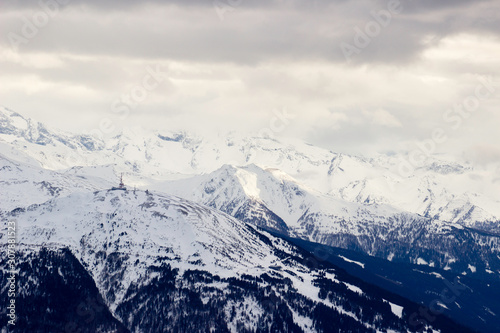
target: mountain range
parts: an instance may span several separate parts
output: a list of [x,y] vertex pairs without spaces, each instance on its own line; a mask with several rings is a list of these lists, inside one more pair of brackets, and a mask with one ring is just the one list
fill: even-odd
[[[464,332],[471,328],[486,332],[498,332],[500,307],[492,287],[500,282],[500,165],[481,167],[434,155],[410,175],[401,175],[397,169],[405,154],[381,155],[369,158],[336,153],[298,141],[259,137],[244,137],[235,133],[204,138],[185,132],[127,130],[109,139],[55,130],[3,107],[0,111],[0,214],[4,220],[15,220],[18,226],[19,278],[23,305],[36,302],[48,310],[35,315],[28,305],[18,317],[24,331],[73,331],[190,332],[210,330],[236,332],[422,331]],[[447,283],[463,286],[456,302],[436,302],[440,314],[431,320],[420,314]],[[121,172],[129,189],[109,190],[117,185]],[[411,285],[424,278],[428,285],[413,293]],[[73,295],[74,302],[64,301],[62,290]],[[330,254],[325,257],[318,256],[318,251]],[[49,287],[49,280],[61,288]],[[483,305],[474,310],[469,304]]]

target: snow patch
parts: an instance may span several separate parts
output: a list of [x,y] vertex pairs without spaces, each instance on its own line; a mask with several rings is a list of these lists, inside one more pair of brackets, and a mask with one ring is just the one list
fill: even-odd
[[434,272],[430,272],[432,273],[428,273],[442,279],[444,279],[444,278],[441,274]]
[[428,262],[426,261],[422,258],[418,258],[417,261],[417,265],[428,265]]
[[363,269],[365,265],[366,264],[356,261],[352,260],[340,255],[337,256],[348,262],[356,264],[362,267]]
[[363,294],[363,290],[358,287],[348,283],[344,282],[343,282],[347,287],[350,290],[359,294]]
[[391,310],[394,314],[400,318],[404,317],[403,316],[402,313],[404,308],[402,306],[395,304],[391,302],[387,302],[390,304]]
[[257,185],[257,175],[249,172],[245,170],[238,168],[236,174],[245,192],[249,197],[258,198],[259,198],[260,194],[260,190]]
[[449,310],[449,309],[444,303],[437,301],[437,302],[436,304],[441,307],[445,309]]

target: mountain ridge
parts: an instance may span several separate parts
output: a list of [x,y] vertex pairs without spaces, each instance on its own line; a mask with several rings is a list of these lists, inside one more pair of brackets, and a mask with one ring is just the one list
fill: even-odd
[[[413,303],[365,284],[372,268],[347,252],[339,252],[343,260],[362,269],[358,276],[341,273],[338,259],[330,266],[310,254],[316,251],[303,249],[286,237],[299,237],[303,240],[355,251],[381,258],[394,267],[416,264],[431,273],[464,277],[480,295],[463,294],[480,304],[487,284],[500,282],[500,243],[493,182],[480,191],[486,180],[496,175],[447,161],[431,162],[408,178],[393,173],[397,159],[386,157],[367,159],[333,152],[299,142],[287,142],[269,138],[217,136],[213,139],[196,137],[188,133],[153,132],[144,134],[127,131],[107,140],[90,144],[80,136],[54,130],[0,108],[0,217],[18,221],[20,256],[25,272],[21,279],[34,278],[40,287],[52,279],[73,294],[63,277],[70,276],[85,285],[95,283],[98,293],[93,292],[94,299],[102,298],[110,315],[101,316],[95,327],[103,330],[123,324],[131,331],[154,331],[160,327],[166,331],[195,331],[201,327],[217,327],[227,331],[296,331],[330,331],[329,320],[340,328],[355,327],[358,332],[433,329],[433,325],[411,325],[408,317],[418,310]],[[23,280],[24,292],[43,303],[43,290]],[[56,266],[72,268],[65,272],[29,265],[29,260],[39,260]],[[492,310],[482,309],[469,316],[466,323],[489,330],[487,326],[474,325],[484,311],[496,316]],[[126,190],[109,190],[117,185],[120,173],[125,173]],[[444,319],[437,324],[442,331],[452,331],[453,324]],[[170,325],[150,313],[171,319]],[[81,318],[69,316],[68,320],[81,322]],[[79,300],[87,295],[75,293]]]
[[[296,141],[280,141],[276,139],[253,137],[240,137],[234,133],[230,136],[217,135],[211,138],[198,137],[186,132],[170,133],[159,131],[151,133],[123,133],[103,141],[88,135],[76,135],[51,131],[44,125],[25,118],[4,108],[0,110],[0,153],[14,160],[19,159],[11,150],[22,151],[45,168],[60,170],[78,166],[114,165],[117,173],[126,172],[129,182],[144,189],[159,181],[179,179],[213,172],[227,164],[245,166],[254,163],[264,169],[276,168],[296,179],[302,184],[325,194],[349,201],[363,203],[389,204],[400,210],[483,230],[500,232],[500,200],[497,195],[500,191],[500,165],[482,169],[432,157],[422,166],[417,168],[411,176],[400,175],[397,170],[398,162],[405,158],[404,154],[396,156],[380,155],[376,158],[367,159],[333,152]],[[41,139],[20,125],[22,121],[43,128]]]
[[[137,191],[113,191],[109,190],[74,194],[50,200],[40,205],[34,205],[27,210],[9,213],[7,218],[15,219],[19,230],[18,245],[20,264],[26,265],[25,256],[58,258],[54,263],[60,268],[48,270],[49,276],[70,276],[64,268],[69,257],[60,257],[59,251],[70,251],[94,280],[107,308],[132,332],[179,331],[203,332],[207,326],[218,331],[243,332],[277,330],[287,332],[327,331],[345,328],[360,332],[374,332],[381,329],[416,331],[422,327],[410,324],[408,317],[417,310],[417,305],[405,299],[369,285],[332,266],[308,261],[307,254],[290,243],[210,208],[180,198]],[[451,332],[457,329],[468,330],[441,316],[438,321],[426,324],[424,328],[437,328],[443,332]],[[37,285],[43,285],[43,280],[26,286],[22,294],[38,297]],[[38,273],[29,276],[39,279]],[[186,310],[189,317],[181,315]]]

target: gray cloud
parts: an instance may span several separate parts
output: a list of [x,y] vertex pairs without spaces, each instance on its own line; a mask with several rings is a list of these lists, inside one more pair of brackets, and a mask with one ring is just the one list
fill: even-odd
[[[175,59],[210,62],[228,62],[252,64],[275,58],[281,58],[297,60],[320,59],[333,62],[346,62],[340,46],[342,42],[355,46],[356,27],[365,32],[369,21],[373,21],[370,11],[386,10],[388,1],[367,2],[363,1],[293,1],[289,2],[275,1],[243,1],[225,14],[225,19],[221,22],[212,1],[150,1],[146,2],[132,1],[73,1],[55,17],[26,45],[19,45],[23,52],[67,52],[79,54],[95,54],[115,56]],[[500,29],[497,24],[500,13],[499,6],[490,1],[477,2],[463,0],[454,2],[448,1],[401,1],[402,13],[393,15],[388,27],[382,27],[378,35],[370,39],[370,43],[351,58],[353,64],[374,63],[402,63],[414,61],[429,45],[423,40],[430,35],[435,43],[447,36],[466,31],[475,30],[498,34]],[[23,22],[7,10],[1,23],[2,31],[11,31],[20,34]],[[24,16],[29,18],[31,13],[40,10],[38,1],[28,1],[15,5],[23,9]],[[10,44],[6,33],[1,41],[5,48]]]
[[[14,1],[3,2],[0,14],[0,66],[5,82],[0,88],[1,103],[18,111],[65,126],[73,126],[71,112],[79,116],[77,126],[93,129],[102,117],[110,116],[110,104],[119,96],[141,82],[148,66],[160,64],[168,68],[168,79],[142,103],[133,109],[128,122],[182,127],[210,123],[228,129],[259,129],[268,124],[272,108],[285,106],[297,114],[297,118],[283,134],[298,136],[332,149],[365,150],[400,150],[399,143],[427,139],[434,127],[449,125],[442,120],[442,113],[473,92],[476,84],[475,75],[489,75],[498,78],[500,65],[500,2],[492,0],[401,1],[401,12],[393,14],[386,26],[378,24],[380,31],[368,33],[376,22],[372,12],[387,11],[389,0],[360,0],[220,1],[217,8],[211,0],[183,1],[91,1],[73,0],[64,6],[17,49],[11,47],[12,32],[23,38],[23,28],[43,11],[38,0]],[[465,139],[478,145],[498,137],[491,113],[498,108],[498,98],[496,94],[481,106],[486,110],[468,119],[460,130],[470,134],[471,138],[460,138],[460,133],[451,131],[449,144],[440,148],[461,150]],[[347,61],[341,47],[347,43],[357,49]],[[371,35],[364,46],[357,45],[359,31]],[[472,130],[478,126],[484,129],[483,137]]]

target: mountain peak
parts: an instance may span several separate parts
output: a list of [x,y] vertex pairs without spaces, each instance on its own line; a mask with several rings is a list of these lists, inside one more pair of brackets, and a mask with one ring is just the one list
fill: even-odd
[[0,107],[0,134],[7,134],[18,135],[29,129],[30,124],[34,122],[30,118],[25,118],[18,113],[4,107]]
[[[90,136],[68,134],[50,129],[42,124],[21,116],[3,107],[0,114],[1,127],[0,140],[9,146],[28,155],[49,169],[65,169],[75,166],[116,165],[119,172],[128,172],[135,183],[146,185],[161,181],[211,173],[220,169],[229,174],[239,173],[239,183],[255,198],[262,198],[262,193],[255,187],[252,174],[265,179],[265,170],[269,169],[271,176],[283,182],[340,199],[363,204],[389,204],[400,210],[440,219],[444,219],[470,226],[483,226],[485,222],[492,222],[500,220],[499,202],[497,194],[500,190],[497,173],[483,172],[443,159],[438,161],[438,156],[430,158],[423,167],[417,168],[411,176],[398,175],[398,163],[408,155],[380,156],[375,159],[367,159],[345,154],[339,154],[295,140],[273,140],[234,133],[228,137],[216,134],[200,137],[184,131],[145,131],[134,128],[127,129],[119,135],[103,142]],[[466,214],[470,208],[460,204],[464,196],[471,197],[470,204],[477,207],[474,214]]]

